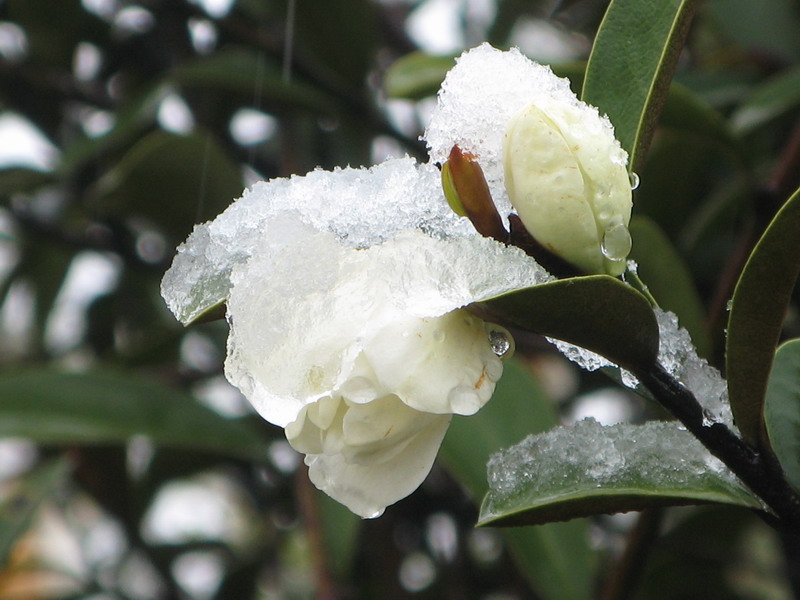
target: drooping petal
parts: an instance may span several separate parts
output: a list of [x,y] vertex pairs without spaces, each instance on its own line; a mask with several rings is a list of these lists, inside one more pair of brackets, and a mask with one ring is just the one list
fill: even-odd
[[385,507],[409,495],[420,485],[429,472],[450,422],[450,415],[426,415],[427,423],[408,439],[400,452],[385,460],[363,464],[349,461],[344,453],[327,455],[323,454],[307,455],[305,461],[309,468],[309,476],[314,485],[357,514],[365,518],[374,518],[383,513]]

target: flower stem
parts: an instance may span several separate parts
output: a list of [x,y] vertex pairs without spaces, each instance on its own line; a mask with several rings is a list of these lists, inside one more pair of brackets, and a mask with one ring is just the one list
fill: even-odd
[[655,363],[647,369],[635,374],[661,404],[674,416],[715,456],[728,466],[739,478],[746,485],[761,498],[778,519],[777,528],[800,533],[800,497],[786,481],[779,467],[765,455],[752,447],[722,423],[709,421],[705,416],[702,408],[693,394],[675,379],[659,364]]

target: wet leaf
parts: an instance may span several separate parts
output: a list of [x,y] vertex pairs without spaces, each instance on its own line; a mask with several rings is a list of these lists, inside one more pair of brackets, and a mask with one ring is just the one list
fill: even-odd
[[612,0],[597,33],[587,68],[582,95],[583,100],[599,108],[601,113],[606,113],[614,126],[617,138],[630,155],[629,169],[635,171],[642,161],[663,105],[676,63],[697,4],[697,0]]
[[763,408],[768,379],[788,303],[800,271],[800,191],[797,191],[783,206],[762,236],[749,258],[735,288],[728,322],[726,348],[726,368],[729,396],[735,421],[746,440],[754,444],[761,439],[763,424]]
[[655,507],[715,503],[762,509],[761,501],[709,454],[691,434],[671,422],[649,422],[644,425],[619,425],[603,427],[590,419],[575,425],[528,438],[521,444],[505,451],[489,464],[489,478],[495,480],[482,504],[479,524],[507,526],[532,525],[606,513],[625,512]]
[[655,361],[658,351],[658,327],[652,310],[644,296],[619,280],[605,274],[564,279],[512,292],[480,304],[477,310],[485,312],[489,319],[525,330],[571,343],[601,355],[620,366],[634,372],[640,368],[645,369]]

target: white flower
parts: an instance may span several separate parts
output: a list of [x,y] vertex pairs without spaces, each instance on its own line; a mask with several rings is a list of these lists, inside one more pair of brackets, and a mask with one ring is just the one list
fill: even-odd
[[428,474],[452,414],[474,414],[490,397],[503,368],[492,346],[508,334],[460,309],[466,305],[548,280],[547,274],[519,250],[476,235],[467,221],[452,214],[443,199],[437,169],[402,158],[370,168],[321,172],[257,184],[214,221],[197,227],[179,252],[161,287],[169,307],[186,323],[216,303],[225,302],[231,327],[225,373],[267,420],[286,429],[287,440],[305,455],[314,484],[364,518],[379,515],[386,506],[411,493]]
[[580,101],[570,90],[567,80],[556,77],[549,68],[530,61],[515,50],[503,53],[485,44],[463,54],[446,78],[439,96],[439,102],[425,135],[433,160],[443,163],[454,144],[475,157],[486,174],[492,194],[504,217],[513,206],[532,236],[546,248],[586,272],[618,275],[624,271],[631,238],[627,230],[631,209],[631,185],[626,168],[627,155],[616,140],[611,124],[592,107]]

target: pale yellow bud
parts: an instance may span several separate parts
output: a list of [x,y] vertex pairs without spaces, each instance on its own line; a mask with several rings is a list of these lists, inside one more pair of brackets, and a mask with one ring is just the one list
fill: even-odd
[[607,273],[615,276],[624,272],[631,242],[627,227],[632,205],[631,183],[626,168],[627,156],[613,136],[613,131],[592,107],[585,104],[546,101],[525,107],[508,122],[504,144],[504,176],[506,189],[512,204],[529,233],[545,248],[587,273]]

